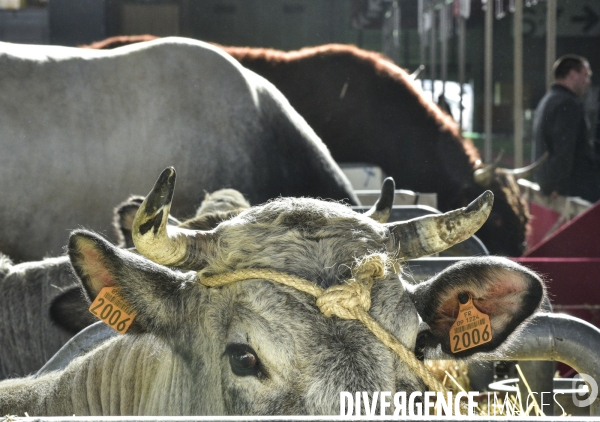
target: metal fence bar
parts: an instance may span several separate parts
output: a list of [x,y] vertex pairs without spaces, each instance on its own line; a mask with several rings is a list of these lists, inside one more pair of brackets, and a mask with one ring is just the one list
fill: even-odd
[[546,89],[548,90],[554,81],[553,68],[554,61],[556,60],[556,33],[557,25],[556,27],[557,13],[557,0],[547,0],[546,33]]
[[515,11],[513,16],[514,24],[513,22],[514,33],[513,31],[514,47],[513,65],[514,71],[514,102],[513,118],[514,122],[514,167],[518,168],[523,166],[523,135],[524,131],[523,116],[523,0],[515,0]]
[[[346,421],[379,422],[386,421],[429,422],[454,421],[467,420],[467,417],[436,417],[432,416],[418,417],[398,417],[388,416],[376,417],[328,416],[287,416],[265,417],[260,416],[254,417],[228,417],[224,416],[218,417],[166,417],[161,417],[28,417],[13,417],[9,420],[0,417],[0,422],[44,422],[331,422]],[[590,417],[543,417],[527,418],[511,416],[491,417],[481,417],[475,416],[468,419],[480,422],[521,422],[525,420],[540,422],[590,422]]]
[[[534,316],[518,335],[518,341],[516,347],[512,350],[503,352],[512,360],[536,360],[559,361],[569,365],[581,374],[588,374],[595,382],[600,382],[600,362],[598,355],[600,348],[600,330],[593,325],[583,320],[568,315],[558,314],[541,313]],[[600,398],[590,404],[590,416],[600,416]]]
[[492,106],[493,98],[492,99],[493,72],[493,4],[491,0],[487,0],[485,15],[484,55],[484,130],[485,134],[484,147],[484,160],[487,164],[492,162]]

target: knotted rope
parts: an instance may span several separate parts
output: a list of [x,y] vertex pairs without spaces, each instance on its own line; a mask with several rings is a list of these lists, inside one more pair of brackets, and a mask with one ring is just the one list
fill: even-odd
[[325,316],[330,317],[334,315],[342,319],[355,319],[362,323],[385,345],[393,351],[423,380],[430,390],[446,393],[446,389],[443,385],[422,362],[393,335],[386,330],[375,320],[368,313],[371,306],[371,289],[375,281],[386,277],[386,256],[382,254],[373,254],[365,257],[352,268],[352,278],[341,284],[324,289],[302,278],[268,269],[249,269],[239,270],[229,273],[208,276],[204,277],[199,274],[199,279],[202,284],[208,287],[215,287],[250,279],[264,279],[291,287],[311,295],[315,297],[317,306]]

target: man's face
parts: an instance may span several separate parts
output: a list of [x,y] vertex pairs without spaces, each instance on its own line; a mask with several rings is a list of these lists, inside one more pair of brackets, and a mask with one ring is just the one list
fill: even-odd
[[573,90],[578,96],[583,97],[587,89],[591,82],[592,72],[588,62],[584,62],[584,65],[580,71],[573,70],[571,71],[573,83]]

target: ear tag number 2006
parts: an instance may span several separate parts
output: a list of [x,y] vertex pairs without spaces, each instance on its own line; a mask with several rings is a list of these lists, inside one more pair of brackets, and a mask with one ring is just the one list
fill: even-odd
[[90,312],[119,333],[123,334],[127,331],[134,319],[136,314],[126,302],[120,297],[117,287],[103,287],[89,308]]
[[451,352],[455,353],[475,347],[488,342],[492,340],[492,336],[489,316],[479,311],[474,305],[470,296],[464,305],[459,299],[459,312],[456,320],[450,329]]

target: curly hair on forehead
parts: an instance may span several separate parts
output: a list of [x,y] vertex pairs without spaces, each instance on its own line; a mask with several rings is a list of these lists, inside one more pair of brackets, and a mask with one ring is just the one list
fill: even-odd
[[570,54],[562,56],[558,59],[556,61],[553,66],[554,74],[555,79],[564,79],[568,75],[571,70],[576,70],[574,71],[580,72],[588,61],[587,59],[578,55]]

